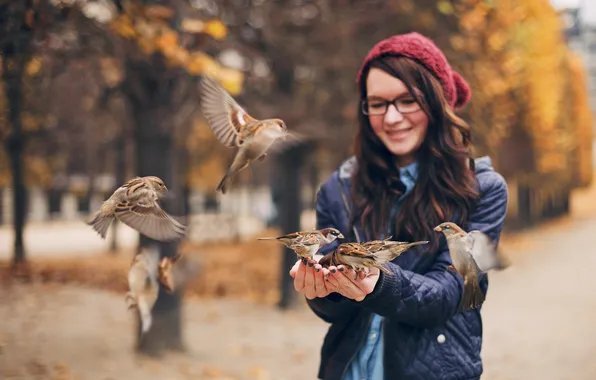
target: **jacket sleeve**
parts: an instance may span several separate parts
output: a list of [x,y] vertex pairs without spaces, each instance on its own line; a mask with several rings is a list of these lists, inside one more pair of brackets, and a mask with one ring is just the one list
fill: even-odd
[[[362,301],[362,305],[373,312],[383,316],[394,318],[404,323],[419,327],[428,327],[442,324],[452,317],[457,311],[463,291],[463,280],[460,275],[446,269],[452,262],[447,247],[438,253],[431,269],[423,275],[402,269],[397,265],[390,263],[386,265],[392,274],[381,274],[373,292]],[[468,231],[479,230],[487,234],[498,245],[506,214],[508,198],[507,186],[502,176],[495,172],[489,172],[490,177],[485,180],[485,186],[481,186],[479,202],[469,221]]]
[[[352,301],[337,293],[332,293],[324,298],[316,298],[312,300],[306,300],[309,306],[317,316],[329,323],[333,323],[341,319],[350,317],[355,310],[360,306]],[[329,210],[329,200],[327,196],[327,190],[325,184],[318,192],[315,205],[316,209],[316,224],[318,229],[329,227],[337,228],[345,235],[347,231],[342,231],[340,225],[336,223],[335,218]],[[340,244],[336,239],[333,243],[323,246],[319,251],[320,254],[326,254],[332,251]]]

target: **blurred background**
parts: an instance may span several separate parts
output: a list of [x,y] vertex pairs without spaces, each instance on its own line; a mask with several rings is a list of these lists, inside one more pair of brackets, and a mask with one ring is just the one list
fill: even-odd
[[[596,233],[596,188],[593,180],[596,163],[594,112],[596,104],[596,2],[587,0],[181,0],[1,0],[0,5],[0,141],[0,378],[5,379],[298,379],[316,379],[320,349],[327,325],[310,313],[302,297],[296,295],[287,272],[296,256],[272,242],[257,242],[255,238],[315,227],[313,204],[318,187],[351,153],[359,101],[354,77],[363,58],[376,42],[393,34],[417,31],[432,38],[473,87],[473,100],[461,114],[472,127],[476,156],[489,155],[508,183],[510,200],[501,247],[514,264],[507,271],[491,274],[491,287],[483,310],[485,379],[595,379],[596,365],[590,354],[596,349],[596,297],[586,296],[596,285],[593,237]],[[145,243],[134,230],[118,223],[104,241],[84,222],[116,188],[132,177],[148,175],[161,176],[174,196],[165,203],[166,210],[184,219],[190,234],[179,244],[160,245],[163,256],[184,253],[173,269],[179,286],[174,295],[162,291],[155,308],[155,324],[145,339],[138,338],[136,315],[125,307],[126,273],[136,250]],[[201,116],[198,85],[203,74],[214,76],[255,118],[280,117],[291,129],[308,137],[305,142],[280,151],[240,173],[224,197],[214,191],[236,151],[222,147]]]

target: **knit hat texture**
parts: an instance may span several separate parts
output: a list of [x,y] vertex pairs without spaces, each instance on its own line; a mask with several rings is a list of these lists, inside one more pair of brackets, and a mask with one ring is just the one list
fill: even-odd
[[471,97],[471,90],[468,84],[462,76],[451,68],[443,52],[436,46],[432,40],[416,32],[412,32],[406,34],[396,35],[383,40],[379,42],[370,50],[362,64],[357,76],[357,83],[359,86],[364,72],[373,60],[386,56],[403,56],[414,60],[421,64],[433,73],[440,82],[444,90],[445,95],[448,102],[453,108],[460,108],[466,105],[469,101]]

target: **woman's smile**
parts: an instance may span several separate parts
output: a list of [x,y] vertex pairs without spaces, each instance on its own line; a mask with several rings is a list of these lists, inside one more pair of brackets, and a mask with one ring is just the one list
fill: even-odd
[[399,142],[403,141],[409,137],[411,136],[411,132],[413,131],[413,127],[405,127],[407,128],[394,129],[386,130],[384,131],[389,140],[393,142]]

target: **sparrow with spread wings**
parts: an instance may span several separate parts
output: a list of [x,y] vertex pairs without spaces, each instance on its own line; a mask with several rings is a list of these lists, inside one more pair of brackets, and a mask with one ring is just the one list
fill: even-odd
[[420,241],[408,243],[403,242],[387,240],[376,240],[362,243],[350,242],[341,244],[332,252],[320,259],[319,264],[327,268],[331,266],[345,265],[354,271],[354,280],[356,280],[361,272],[367,273],[369,269],[374,267],[385,273],[390,274],[389,270],[382,265],[388,263],[412,247],[428,243],[428,241]]
[[232,163],[215,190],[226,193],[235,174],[251,165],[255,160],[262,160],[266,157],[267,152],[276,140],[290,136],[296,137],[295,133],[290,135],[283,120],[275,118],[259,120],[252,117],[214,80],[208,77],[204,77],[201,82],[202,94],[201,104],[203,113],[217,139],[228,148],[239,147]]
[[456,224],[451,222],[444,222],[433,229],[438,232],[442,232],[446,238],[449,251],[453,265],[446,268],[457,273],[463,277],[464,281],[464,289],[460,309],[471,309],[480,307],[485,300],[485,296],[480,287],[478,276],[479,272],[485,272],[492,269],[499,270],[505,269],[509,264],[504,257],[502,257],[489,237],[481,231],[475,230],[467,233],[460,227]]
[[160,178],[153,176],[145,176],[132,179],[116,190],[101,206],[99,211],[87,222],[101,237],[105,239],[108,229],[115,218],[146,236],[152,239],[162,241],[170,241],[180,239],[186,234],[187,228],[176,220],[159,206],[158,201],[167,191],[165,184]]
[[294,232],[289,234],[277,237],[258,238],[258,240],[277,240],[289,248],[295,251],[298,256],[312,262],[312,258],[318,251],[321,246],[331,243],[339,238],[344,238],[340,231],[334,228],[325,228],[319,230]]

